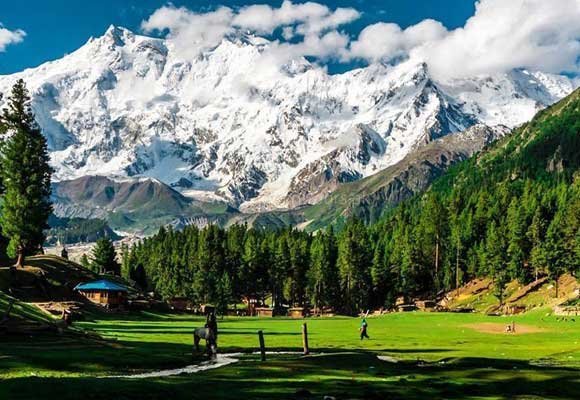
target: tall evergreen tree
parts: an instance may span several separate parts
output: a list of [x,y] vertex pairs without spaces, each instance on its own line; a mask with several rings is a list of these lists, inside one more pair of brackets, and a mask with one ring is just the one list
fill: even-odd
[[91,269],[98,273],[110,273],[119,275],[120,271],[120,266],[117,261],[116,252],[113,242],[108,238],[105,237],[98,239],[92,251]]
[[485,249],[486,253],[485,259],[486,265],[486,269],[493,279],[494,283],[494,293],[500,302],[500,305],[503,305],[505,290],[506,286],[509,281],[509,276],[507,266],[507,258],[505,240],[501,227],[498,227],[494,220],[491,224],[488,230]]
[[530,263],[534,271],[534,279],[537,280],[541,269],[545,267],[545,253],[542,245],[544,238],[545,224],[540,207],[537,207],[534,213],[531,224],[528,228],[526,235],[531,245],[530,256]]
[[567,265],[567,251],[562,238],[564,237],[563,228],[563,220],[561,214],[557,214],[548,228],[544,245],[545,259],[549,278],[555,283],[555,297],[559,297],[559,277],[565,272]]
[[370,300],[370,296],[371,279],[370,272],[371,258],[366,229],[360,221],[352,220],[347,223],[347,225],[339,237],[338,252],[338,265],[343,297],[343,307],[345,312],[349,314],[353,314],[361,311],[369,306]]
[[311,302],[319,312],[324,306],[329,306],[336,307],[338,304],[339,290],[337,286],[338,278],[338,273],[336,269],[336,246],[334,242],[334,235],[331,228],[328,232],[321,232],[316,235],[312,241],[310,248],[310,268],[308,274],[308,292]]
[[216,285],[216,299],[215,303],[217,311],[222,315],[227,314],[228,306],[233,299],[233,295],[230,276],[224,271],[219,278]]
[[278,238],[274,255],[269,274],[272,298],[272,304],[274,308],[280,307],[284,301],[284,294],[283,290],[286,279],[290,271],[291,262],[290,255],[290,251],[287,238],[284,233],[282,236]]
[[90,268],[91,264],[89,259],[86,253],[83,253],[80,259],[80,263],[82,266],[86,268]]
[[19,80],[13,87],[6,107],[0,117],[0,133],[4,138],[0,148],[0,179],[5,189],[1,208],[0,221],[3,235],[9,239],[8,252],[11,257],[17,257],[16,266],[21,267],[25,256],[41,252],[45,237],[44,230],[48,228],[47,220],[53,210],[50,201],[52,171],[50,167],[46,140],[36,122],[30,106],[30,98],[23,80]]

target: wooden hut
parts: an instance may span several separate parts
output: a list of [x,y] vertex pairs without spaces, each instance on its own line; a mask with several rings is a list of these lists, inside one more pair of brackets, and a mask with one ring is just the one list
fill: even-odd
[[273,317],[274,315],[273,308],[267,307],[256,307],[255,310],[257,316],[260,317]]
[[307,316],[307,314],[308,310],[306,308],[302,307],[293,307],[288,310],[288,316],[292,318],[303,318]]
[[117,308],[123,306],[127,303],[127,297],[128,289],[124,286],[108,280],[100,280],[77,285],[74,289],[79,293],[93,303],[109,308]]

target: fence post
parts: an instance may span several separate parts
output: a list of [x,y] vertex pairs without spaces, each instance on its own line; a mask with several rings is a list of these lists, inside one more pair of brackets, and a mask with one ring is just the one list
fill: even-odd
[[266,357],[265,346],[263,331],[261,330],[258,331],[260,349],[261,357],[261,361],[266,361]]
[[303,347],[304,351],[304,355],[308,355],[309,353],[308,336],[307,323],[303,323],[302,328]]

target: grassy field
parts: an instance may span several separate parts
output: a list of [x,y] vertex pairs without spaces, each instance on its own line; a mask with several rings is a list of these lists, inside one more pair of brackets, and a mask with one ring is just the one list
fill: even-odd
[[[203,324],[203,320],[193,316],[146,313],[129,316],[100,316],[75,324],[76,329],[98,333],[107,340],[94,337],[13,338],[11,342],[0,342],[0,398],[13,399],[55,398],[63,399],[84,398],[148,399],[161,398],[217,398],[236,399],[259,398],[269,399],[296,398],[295,393],[304,388],[316,398],[331,395],[340,398],[515,398],[580,399],[580,322],[563,322],[540,311],[514,318],[517,335],[503,334],[502,330],[512,319],[471,314],[420,313],[394,314],[369,319],[370,340],[361,342],[357,337],[359,320],[346,317],[307,319],[312,355],[306,358],[296,355],[271,355],[264,364],[253,354],[242,356],[239,362],[222,368],[188,375],[140,380],[121,378],[101,378],[106,376],[178,367],[202,361],[203,355],[191,355],[192,329]],[[302,320],[280,319],[228,318],[220,322],[219,348],[222,353],[241,351],[251,353],[257,349],[257,330],[264,329],[267,350],[300,351]],[[378,360],[377,355],[385,355],[400,361],[395,363]]]

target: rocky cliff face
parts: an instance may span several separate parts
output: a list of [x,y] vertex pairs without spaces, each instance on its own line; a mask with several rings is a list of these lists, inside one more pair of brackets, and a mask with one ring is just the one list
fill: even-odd
[[492,128],[482,125],[477,125],[468,129],[460,135],[450,135],[433,141],[407,156],[397,163],[372,176],[341,186],[319,203],[302,211],[304,221],[308,221],[308,229],[315,229],[343,218],[354,216],[368,222],[376,221],[386,209],[393,207],[416,194],[425,191],[434,180],[445,173],[449,167],[472,156],[499,138],[507,134],[509,130],[507,127],[499,126]]
[[501,124],[512,127],[530,119],[537,110],[551,104],[573,90],[574,85],[568,78],[541,73],[519,70],[504,74],[443,82],[434,81],[424,63],[411,59],[395,66],[375,65],[332,76],[323,69],[303,59],[295,61],[273,74],[261,73],[262,55],[269,42],[259,37],[242,36],[226,38],[216,47],[193,59],[180,59],[164,40],[140,36],[122,28],[111,27],[102,37],[91,39],[79,49],[63,58],[17,74],[0,77],[0,92],[7,92],[15,79],[24,78],[32,92],[34,110],[48,140],[57,182],[98,175],[158,179],[187,197],[224,201],[244,211],[253,212],[300,206],[322,200],[344,183],[370,176],[392,166],[437,138],[457,135],[474,125],[494,126]]

